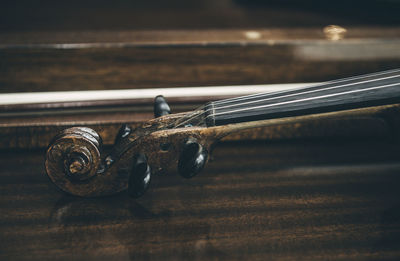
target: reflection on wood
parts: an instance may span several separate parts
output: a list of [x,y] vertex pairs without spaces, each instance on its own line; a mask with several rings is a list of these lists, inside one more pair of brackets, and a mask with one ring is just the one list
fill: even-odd
[[[151,101],[144,99],[137,104],[110,109],[107,105],[77,114],[77,110],[58,110],[56,114],[39,112],[0,117],[0,260],[233,260],[307,259],[362,260],[368,259],[399,260],[400,234],[399,145],[394,136],[398,136],[399,120],[385,121],[375,117],[319,123],[314,121],[302,127],[298,125],[255,129],[228,137],[214,151],[215,161],[210,163],[202,174],[192,180],[183,180],[174,175],[156,177],[146,197],[136,201],[123,194],[107,198],[87,199],[67,196],[56,188],[45,175],[43,147],[47,146],[51,138],[63,128],[82,125],[92,127],[102,135],[106,144],[110,146],[121,123],[135,124],[153,117]],[[399,67],[399,1],[333,1],[218,1],[210,0],[134,1],[116,0],[111,4],[105,0],[37,1],[3,1],[0,5],[0,92],[95,90],[304,82],[316,82]],[[172,101],[172,112],[193,110],[202,100]],[[322,30],[331,23],[343,26],[347,33],[335,38]],[[225,142],[238,139],[263,139],[269,142]]]
[[193,259],[221,260],[244,259],[328,259],[361,260],[368,258],[395,260],[400,254],[399,170],[398,157],[400,151],[398,144],[382,141],[364,141],[335,140],[331,141],[286,143],[225,143],[215,149],[215,159],[202,174],[192,180],[183,180],[176,176],[161,176],[154,180],[150,192],[142,199],[136,201],[123,194],[108,198],[88,199],[70,197],[57,190],[45,175],[42,162],[44,151],[2,153],[0,160],[2,167],[0,178],[1,195],[0,212],[0,259],[62,260],[115,259],[131,260],[144,259],[182,260]]

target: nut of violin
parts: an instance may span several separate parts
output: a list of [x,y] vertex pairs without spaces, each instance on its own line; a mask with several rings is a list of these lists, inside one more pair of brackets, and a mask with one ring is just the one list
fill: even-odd
[[100,157],[101,139],[97,133],[91,129],[88,128],[74,127],[65,130],[55,137],[49,146],[47,151],[45,164],[47,174],[54,183],[64,191],[72,193],[70,188],[74,183],[87,182],[88,180],[96,175],[100,165]]
[[208,152],[197,141],[193,139],[189,139],[185,144],[179,158],[178,166],[178,170],[180,175],[186,178],[191,178],[200,172],[204,167],[208,157]]
[[151,169],[147,162],[147,159],[145,155],[141,154],[137,154],[134,158],[133,163],[134,161],[134,164],[131,173],[129,177],[128,186],[128,191],[129,195],[135,198],[139,198],[140,197],[145,193],[149,186],[151,179]]

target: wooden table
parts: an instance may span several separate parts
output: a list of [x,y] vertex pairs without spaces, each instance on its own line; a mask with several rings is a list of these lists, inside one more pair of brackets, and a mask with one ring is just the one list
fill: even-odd
[[[286,138],[279,130],[259,136],[247,133],[242,141],[225,140],[214,151],[214,159],[199,176],[186,181],[176,175],[155,177],[147,194],[139,200],[131,199],[126,193],[104,198],[83,198],[68,196],[51,183],[44,170],[45,147],[58,131],[67,127],[84,125],[94,128],[103,136],[106,146],[110,146],[120,125],[125,122],[133,124],[152,117],[151,100],[142,100],[119,112],[114,108],[90,107],[91,112],[79,114],[67,104],[60,104],[55,115],[43,113],[43,109],[54,106],[49,103],[31,107],[0,107],[0,260],[400,260],[400,181],[399,142],[383,132],[371,136],[370,128],[354,128],[350,125],[333,128],[325,127],[329,135],[323,134],[319,125]],[[211,0],[185,1],[112,1],[74,0],[61,2],[16,0],[0,3],[0,93],[21,92],[128,89],[309,82],[316,82],[400,67],[400,5],[395,1],[335,1],[215,1]],[[188,110],[204,100],[170,100],[174,112]],[[342,39],[331,39],[323,29],[333,24],[348,30]],[[352,135],[336,136],[347,132],[348,126]],[[252,136],[257,136],[258,140],[248,141]]]
[[322,139],[313,141],[301,140],[266,142],[224,142],[217,147],[214,153],[214,159],[198,177],[186,181],[175,175],[154,177],[150,191],[142,198],[136,201],[123,193],[112,197],[87,199],[69,196],[57,189],[46,176],[43,165],[44,150],[1,152],[0,193],[0,260],[127,260],[269,260],[397,260],[400,256],[400,169],[398,144],[384,139],[339,140]]

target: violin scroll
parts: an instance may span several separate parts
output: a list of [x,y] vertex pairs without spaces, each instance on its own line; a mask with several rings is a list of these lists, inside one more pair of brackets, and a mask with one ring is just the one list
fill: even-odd
[[208,152],[211,145],[215,140],[216,133],[213,129],[202,126],[192,126],[176,127],[176,123],[189,113],[169,114],[169,107],[165,100],[162,96],[157,96],[155,102],[156,115],[164,115],[140,124],[134,129],[127,125],[122,125],[115,139],[114,146],[106,153],[102,153],[102,144],[100,136],[92,129],[81,127],[77,127],[66,129],[54,138],[48,148],[46,158],[46,171],[51,180],[61,189],[71,194],[81,196],[90,197],[110,195],[127,190],[129,195],[135,198],[142,196],[149,187],[153,175],[162,175],[178,171],[184,178],[191,178],[200,172],[204,167],[208,159]]
[[47,152],[45,165],[47,173],[51,180],[60,187],[63,191],[71,192],[71,187],[74,187],[76,183],[85,183],[102,171],[101,154],[102,141],[100,136],[92,129],[83,127],[74,127],[65,130],[55,137],[49,146]]

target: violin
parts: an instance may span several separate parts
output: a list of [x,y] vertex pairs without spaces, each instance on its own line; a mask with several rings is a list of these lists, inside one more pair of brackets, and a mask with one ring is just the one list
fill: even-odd
[[153,178],[158,175],[167,175],[172,172],[178,172],[183,178],[192,178],[202,170],[210,158],[210,154],[219,140],[228,135],[248,129],[275,126],[304,125],[309,123],[346,120],[351,121],[365,117],[377,116],[397,127],[400,108],[400,69],[352,77],[283,91],[255,94],[210,102],[193,111],[173,114],[164,96],[156,96],[154,104],[154,119],[141,123],[136,129],[126,124],[122,125],[116,137],[112,149],[106,153],[102,151],[102,139],[98,133],[88,127],[75,127],[66,129],[54,137],[47,149],[45,164],[47,175],[62,190],[74,195],[87,197],[108,196],[128,189],[130,196],[137,198],[143,196],[150,185]]

